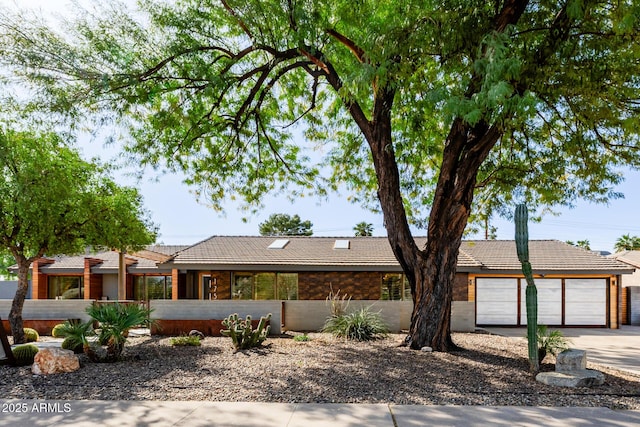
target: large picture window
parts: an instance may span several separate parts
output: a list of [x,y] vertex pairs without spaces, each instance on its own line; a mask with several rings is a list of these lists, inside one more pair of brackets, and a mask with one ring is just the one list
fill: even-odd
[[400,273],[386,273],[382,277],[381,300],[411,300],[411,290],[405,275]]
[[83,276],[48,276],[48,299],[84,299]]
[[252,273],[245,273],[239,272],[233,274],[232,291],[232,299],[275,300],[297,300],[298,296],[298,273],[272,273],[268,272]]
[[142,275],[140,276],[134,276],[133,296],[135,300],[144,300],[144,301],[156,299],[172,299],[172,276],[160,276]]

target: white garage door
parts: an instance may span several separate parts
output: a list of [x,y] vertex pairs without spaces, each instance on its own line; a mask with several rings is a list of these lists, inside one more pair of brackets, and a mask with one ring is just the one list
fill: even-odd
[[606,305],[607,283],[606,279],[565,279],[565,325],[581,325],[606,326]]
[[[562,325],[562,279],[535,279],[535,283],[537,291],[538,309],[538,325]],[[526,282],[523,278],[521,286],[521,312],[520,325],[527,325],[526,312]]]
[[476,283],[476,323],[482,325],[516,325],[518,318],[517,308],[518,306],[518,280],[511,278],[477,278]]

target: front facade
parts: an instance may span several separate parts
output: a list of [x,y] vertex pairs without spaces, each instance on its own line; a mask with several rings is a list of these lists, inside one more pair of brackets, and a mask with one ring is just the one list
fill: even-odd
[[[355,300],[411,300],[409,287],[386,239],[382,237],[348,237],[342,238],[312,237],[215,236],[191,246],[155,246],[137,253],[126,255],[126,298],[132,300],[166,299],[225,300],[324,300],[332,290]],[[530,256],[536,278],[539,303],[539,323],[551,326],[588,326],[617,328],[620,323],[620,275],[632,273],[633,268],[612,259],[557,241],[530,241]],[[513,241],[464,241],[460,249],[454,292],[454,301],[474,301],[476,325],[520,326],[526,324],[524,297],[525,282],[521,272]],[[118,299],[118,253],[106,252],[89,256],[42,259],[33,264],[33,299]],[[424,239],[417,239],[418,245],[424,245]]]

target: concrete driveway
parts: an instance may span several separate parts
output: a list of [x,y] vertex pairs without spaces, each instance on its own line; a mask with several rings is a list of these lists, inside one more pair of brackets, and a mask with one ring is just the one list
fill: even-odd
[[[549,328],[561,330],[564,336],[571,340],[571,347],[586,350],[587,354],[587,362],[597,363],[609,367],[629,372],[640,376],[640,326],[623,325],[620,329],[590,328]],[[513,328],[485,327],[487,331],[495,334],[525,340],[526,328]]]

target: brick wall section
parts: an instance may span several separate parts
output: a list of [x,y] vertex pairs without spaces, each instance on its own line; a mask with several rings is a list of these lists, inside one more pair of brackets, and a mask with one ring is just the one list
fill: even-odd
[[298,300],[322,300],[326,299],[332,287],[335,294],[339,289],[341,294],[345,294],[356,300],[370,299],[375,300],[380,299],[381,291],[381,287],[382,273],[378,272],[298,272]]
[[103,276],[100,274],[91,274],[91,268],[96,265],[102,263],[102,260],[93,258],[84,258],[84,272],[83,276],[84,286],[84,299],[101,299],[103,292]]
[[46,274],[40,273],[39,268],[46,265],[51,264],[55,261],[52,260],[44,259],[40,259],[33,262],[32,267],[32,299],[48,299],[48,280]]
[[629,289],[626,287],[621,288],[621,304],[620,308],[621,312],[621,325],[629,325],[629,303],[628,305],[629,297]]
[[457,273],[454,279],[453,290],[453,301],[469,301],[469,292],[468,273]]

